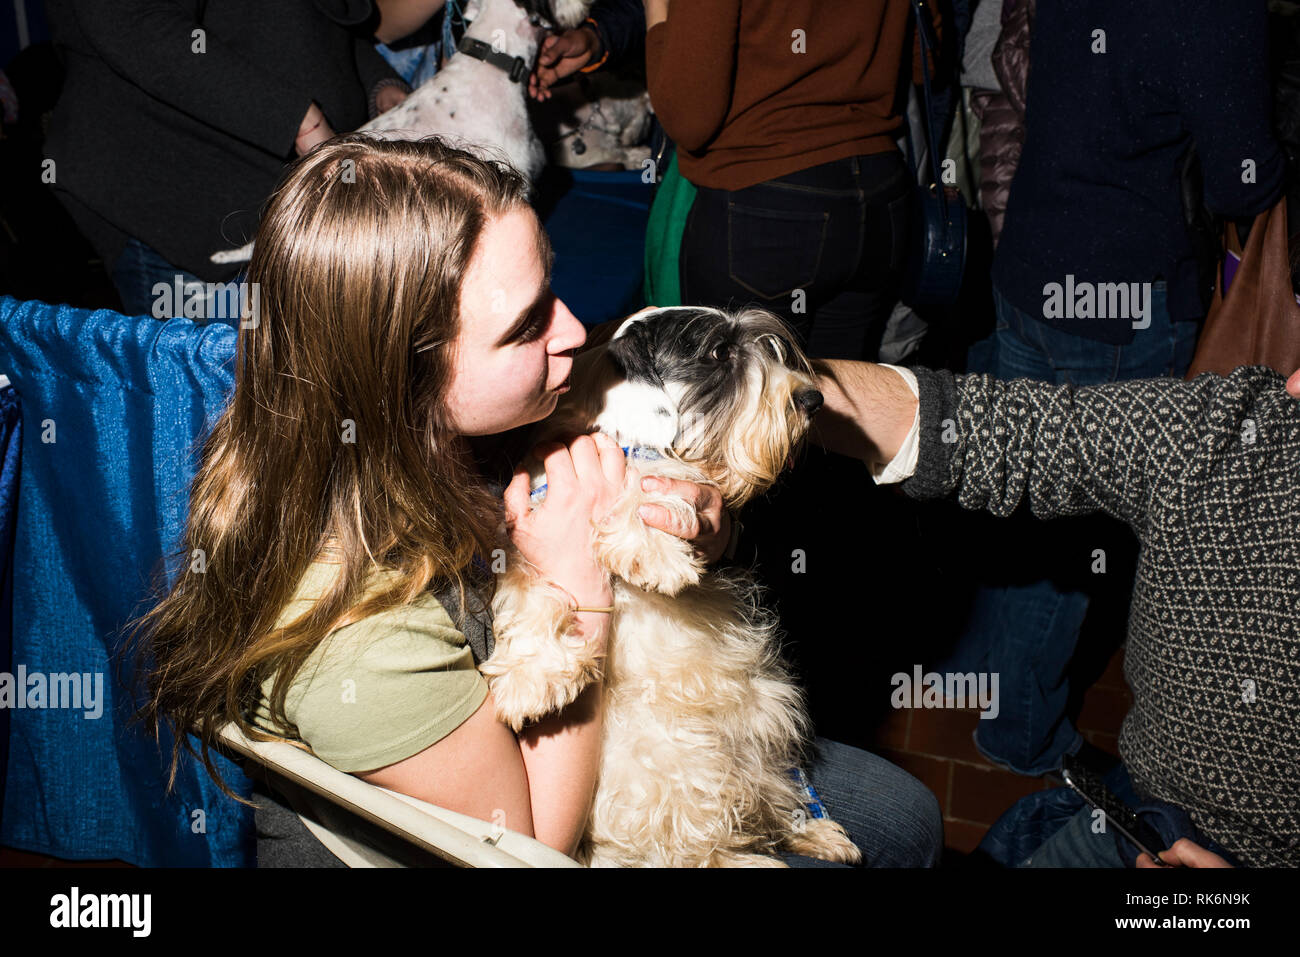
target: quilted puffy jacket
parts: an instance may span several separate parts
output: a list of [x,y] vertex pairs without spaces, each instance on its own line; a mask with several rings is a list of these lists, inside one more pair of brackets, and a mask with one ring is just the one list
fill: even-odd
[[979,90],[972,93],[972,108],[980,119],[981,201],[989,220],[995,245],[1002,228],[1010,187],[1023,147],[1026,91],[1029,69],[1030,35],[1036,0],[1004,0],[1001,17],[1002,31],[992,55],[994,70],[1001,86],[1001,91]]

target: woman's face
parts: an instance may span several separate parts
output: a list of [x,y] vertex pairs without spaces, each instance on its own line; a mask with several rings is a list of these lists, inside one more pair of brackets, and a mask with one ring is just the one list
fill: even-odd
[[549,289],[549,271],[541,256],[540,224],[531,209],[518,208],[487,221],[461,289],[461,327],[453,345],[453,373],[447,402],[454,426],[461,435],[493,435],[549,416],[567,385],[575,350],[586,341],[585,328]]

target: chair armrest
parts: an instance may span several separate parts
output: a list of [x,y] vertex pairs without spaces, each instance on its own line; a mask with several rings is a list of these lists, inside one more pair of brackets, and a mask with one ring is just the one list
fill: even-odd
[[309,752],[284,742],[251,740],[231,722],[219,731],[220,741],[232,751],[412,845],[456,865],[471,867],[580,867],[576,861],[533,838],[371,784],[335,768]]

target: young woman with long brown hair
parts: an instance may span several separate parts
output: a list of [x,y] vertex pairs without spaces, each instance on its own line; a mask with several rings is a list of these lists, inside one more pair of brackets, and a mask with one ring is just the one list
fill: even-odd
[[[548,289],[551,250],[517,173],[432,140],[394,143],[347,135],[325,143],[292,165],[263,213],[248,277],[259,291],[257,322],[240,331],[233,399],[207,440],[193,488],[184,546],[186,567],[165,598],[137,623],[147,668],[144,721],[156,734],[165,720],[175,733],[172,776],[192,729],[201,737],[205,767],[218,779],[206,746],[228,721],[255,737],[280,736],[300,742],[335,766],[379,785],[484,819],[573,853],[589,812],[601,731],[600,684],[593,684],[572,706],[518,735],[498,721],[467,635],[491,588],[490,575],[477,570],[499,544],[503,519],[522,555],[586,607],[612,604],[609,577],[594,564],[586,529],[610,507],[626,476],[624,455],[607,436],[582,436],[544,451],[550,492],[540,509],[506,515],[471,443],[540,420],[552,411],[586,335],[581,324]],[[700,521],[690,529],[668,527],[666,514],[649,519],[717,558],[727,536],[719,502],[684,482],[678,491],[702,505]],[[604,645],[608,615],[582,611],[576,619],[583,639]]]

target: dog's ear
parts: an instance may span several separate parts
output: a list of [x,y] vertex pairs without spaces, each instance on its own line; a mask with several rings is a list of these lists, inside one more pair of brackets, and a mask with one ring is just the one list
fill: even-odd
[[565,30],[572,29],[583,23],[590,8],[593,4],[593,0],[552,0],[552,11],[557,29]]

